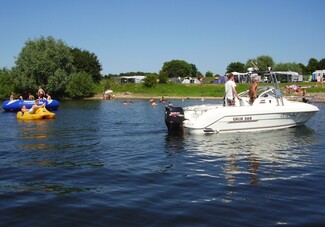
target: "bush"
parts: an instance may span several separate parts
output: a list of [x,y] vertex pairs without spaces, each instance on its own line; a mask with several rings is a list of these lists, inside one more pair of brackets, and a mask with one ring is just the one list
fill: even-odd
[[74,73],[71,75],[71,79],[68,84],[67,87],[66,92],[70,98],[73,98],[78,99],[91,96],[95,85],[91,76],[88,74],[84,72],[80,72],[78,73]]
[[168,80],[168,77],[166,73],[162,72],[161,71],[158,77],[160,85],[161,84],[167,84]]
[[14,90],[13,82],[13,78],[9,70],[8,70],[4,68],[2,69],[0,69],[0,98],[1,100],[8,99],[10,95]]
[[144,84],[142,84],[146,87],[151,88],[156,86],[157,84],[157,76],[153,75],[148,75],[144,80]]

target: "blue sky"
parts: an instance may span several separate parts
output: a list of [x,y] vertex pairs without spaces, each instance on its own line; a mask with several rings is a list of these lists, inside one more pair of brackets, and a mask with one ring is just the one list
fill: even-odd
[[10,68],[15,65],[15,60],[27,40],[50,36],[62,40],[69,46],[87,50],[97,55],[103,69],[102,74],[116,74],[133,71],[152,72],[159,72],[165,62],[175,59],[184,60],[197,66],[198,70],[205,74],[207,70],[220,74],[224,74],[229,63],[238,61],[244,63],[249,59],[264,55],[270,55],[276,63],[294,62],[308,64],[310,57],[320,60],[325,57],[325,19],[324,15],[325,1],[321,0],[170,0],[37,0],[11,0],[0,2],[0,67]]

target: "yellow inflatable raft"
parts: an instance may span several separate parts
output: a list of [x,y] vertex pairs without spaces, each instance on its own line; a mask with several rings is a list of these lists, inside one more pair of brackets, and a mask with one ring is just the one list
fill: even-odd
[[21,111],[17,112],[17,119],[24,120],[33,120],[50,119],[54,119],[55,117],[55,113],[53,113],[43,108],[38,108],[34,114],[31,114],[27,112],[23,112]]

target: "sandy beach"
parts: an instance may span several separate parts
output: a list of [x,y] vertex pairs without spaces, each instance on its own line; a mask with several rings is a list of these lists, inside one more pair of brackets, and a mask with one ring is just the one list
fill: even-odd
[[[148,100],[152,98],[158,101],[159,101],[162,96],[150,96],[141,94],[137,94],[117,92],[118,93],[113,93],[114,97],[113,99],[131,100],[138,99],[148,99]],[[163,96],[165,100],[174,99],[196,99],[200,100],[202,99],[209,100],[213,100],[213,99],[217,100],[221,100],[224,98],[222,97],[203,97],[205,96],[200,97],[176,96]],[[324,103],[325,101],[325,93],[311,93],[305,97],[313,102],[319,103],[317,102]],[[284,96],[289,100],[295,100],[300,101],[302,98],[302,96],[294,95],[287,95],[289,96]],[[93,100],[103,99],[103,98],[102,94],[97,94],[94,96],[86,99],[95,99]]]

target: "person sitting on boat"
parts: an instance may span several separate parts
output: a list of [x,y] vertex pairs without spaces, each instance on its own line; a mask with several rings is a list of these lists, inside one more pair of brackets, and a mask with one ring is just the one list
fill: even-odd
[[38,97],[39,99],[43,99],[45,95],[45,93],[41,86],[39,86],[38,93]]
[[41,105],[39,105],[39,99],[37,99],[36,101],[35,99],[35,104],[27,111],[31,114],[34,114],[35,113],[37,109],[42,108],[46,109],[45,108],[46,103],[45,102]]
[[225,99],[228,106],[235,106],[235,100],[236,96],[239,100],[242,99],[238,96],[235,86],[236,88],[236,85],[234,81],[234,76],[231,72],[228,76],[228,80],[225,84],[225,94],[226,92]]
[[30,100],[34,100],[35,98],[30,92],[29,95],[28,99]]
[[46,100],[51,100],[51,96],[47,93],[46,96]]
[[12,100],[14,100],[14,93],[12,92],[9,99]]
[[28,112],[28,110],[24,104],[21,108],[21,111],[24,112]]
[[248,93],[250,98],[249,103],[252,105],[255,100],[256,99],[258,94],[257,95],[258,82],[259,82],[257,77],[253,77],[255,78],[252,78],[252,82],[249,87],[249,93]]

